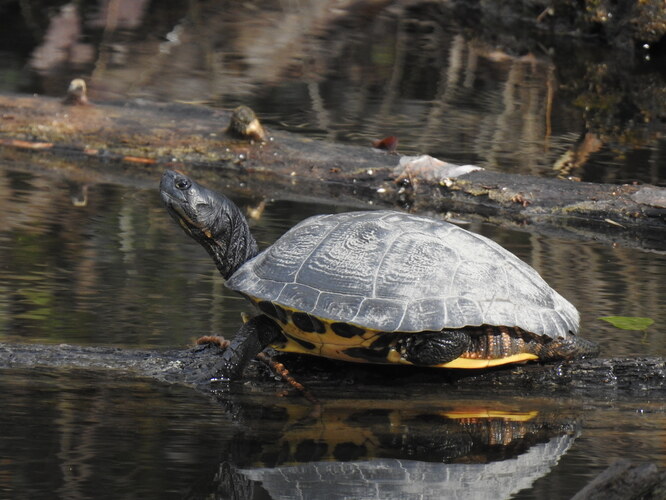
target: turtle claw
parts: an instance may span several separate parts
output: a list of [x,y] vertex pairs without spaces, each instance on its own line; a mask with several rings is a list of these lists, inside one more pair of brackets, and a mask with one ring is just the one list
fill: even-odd
[[271,371],[280,377],[287,383],[297,390],[309,401],[314,404],[319,404],[319,402],[313,394],[292,376],[287,368],[281,363],[275,360],[264,352],[262,352],[257,355],[257,359],[262,362],[271,369]]
[[230,345],[230,341],[221,336],[201,336],[195,340],[196,345],[215,345],[221,349],[226,349]]

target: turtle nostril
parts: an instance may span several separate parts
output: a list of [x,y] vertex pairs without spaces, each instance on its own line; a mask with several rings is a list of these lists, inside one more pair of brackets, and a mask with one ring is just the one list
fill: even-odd
[[186,190],[190,188],[191,186],[191,182],[189,179],[180,177],[182,178],[177,178],[174,182],[175,187],[180,190]]

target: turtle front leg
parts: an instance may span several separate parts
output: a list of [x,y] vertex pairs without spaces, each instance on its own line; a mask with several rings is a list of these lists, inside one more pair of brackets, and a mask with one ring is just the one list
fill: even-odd
[[444,330],[440,332],[425,332],[407,335],[402,334],[396,344],[396,348],[403,358],[407,361],[418,366],[434,366],[446,363],[456,359],[469,349],[471,342],[469,334],[459,330]]
[[273,320],[263,315],[259,315],[244,323],[222,355],[220,361],[215,369],[217,376],[224,380],[235,380],[241,378],[243,372],[248,363],[253,359],[270,344],[282,336],[281,330]]

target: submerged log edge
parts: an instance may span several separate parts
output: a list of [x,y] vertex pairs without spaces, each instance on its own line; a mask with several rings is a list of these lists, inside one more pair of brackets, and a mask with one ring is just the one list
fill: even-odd
[[[398,368],[379,365],[358,365],[305,356],[279,354],[278,358],[288,367],[296,378],[312,390],[336,389],[343,379],[351,391],[356,384],[365,388],[375,386],[382,392],[389,383],[393,387],[415,387],[449,386],[456,389],[470,388],[476,391],[500,389],[545,396],[569,393],[586,394],[593,398],[607,398],[615,395],[636,399],[666,394],[666,359],[655,357],[629,358],[595,358],[545,364],[533,363],[483,371]],[[220,386],[215,376],[222,348],[209,344],[178,350],[146,350],[91,346],[0,343],[0,369],[25,369],[109,371],[131,377],[142,377],[169,384],[182,384],[207,392],[220,390]],[[260,363],[254,363],[247,369],[243,381],[231,383],[247,387],[257,387],[281,385]]]

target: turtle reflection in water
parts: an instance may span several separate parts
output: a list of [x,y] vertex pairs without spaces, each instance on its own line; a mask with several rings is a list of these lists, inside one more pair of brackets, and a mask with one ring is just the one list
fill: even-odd
[[240,293],[255,305],[261,313],[243,325],[223,355],[220,377],[239,378],[248,362],[267,346],[281,350],[357,362],[476,369],[531,360],[567,359],[597,353],[596,345],[577,336],[579,317],[576,308],[545,283],[535,270],[489,239],[442,221],[391,211],[352,212],[311,217],[298,224],[261,253],[239,208],[225,196],[203,187],[181,173],[166,170],[161,181],[161,195],[171,216],[210,253],[229,288]]
[[[575,441],[579,432],[577,419],[558,410],[538,415],[537,411],[502,411],[498,408],[483,408],[483,401],[462,412],[448,411],[435,401],[427,401],[429,408],[419,408],[419,400],[396,400],[389,402],[363,401],[342,399],[328,406],[319,419],[301,419],[298,425],[293,425],[294,412],[285,414],[285,427],[273,427],[281,420],[273,414],[269,424],[263,419],[258,431],[255,421],[246,423],[252,430],[243,429],[231,438],[224,461],[211,481],[204,483],[209,498],[271,498],[277,500],[299,498],[354,499],[440,499],[444,498],[497,499],[510,498],[550,472]],[[459,407],[466,402],[456,402],[452,404]]]

